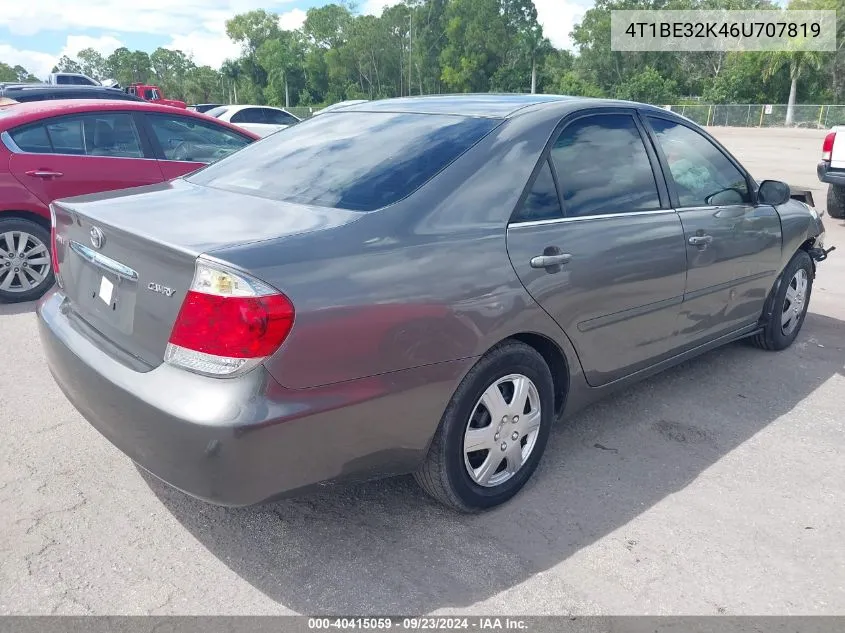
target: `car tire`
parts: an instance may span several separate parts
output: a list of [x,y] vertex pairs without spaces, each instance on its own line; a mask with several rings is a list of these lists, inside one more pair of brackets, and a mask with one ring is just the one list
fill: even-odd
[[[50,258],[50,232],[37,222],[17,217],[0,218],[0,302],[10,303],[37,300],[55,283]],[[38,262],[34,266],[28,262]],[[41,282],[36,283],[39,277]]]
[[828,189],[827,198],[827,212],[832,218],[839,219],[845,218],[845,186],[831,184]]
[[[525,484],[534,472],[543,454],[554,418],[554,384],[550,370],[543,358],[534,348],[518,341],[508,341],[498,345],[482,357],[464,378],[446,408],[425,460],[414,476],[419,485],[433,498],[454,509],[465,512],[484,510],[501,504],[513,497]],[[468,452],[467,440],[491,447]],[[524,397],[525,406],[519,406]]]
[[751,342],[759,348],[772,351],[784,350],[793,343],[803,325],[811,296],[814,273],[811,257],[804,250],[799,250],[788,263],[780,278],[780,284],[771,301],[772,310],[771,315],[761,332],[752,337]]

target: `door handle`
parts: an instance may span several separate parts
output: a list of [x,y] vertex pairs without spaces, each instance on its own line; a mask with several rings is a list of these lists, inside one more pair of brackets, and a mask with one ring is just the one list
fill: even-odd
[[710,244],[713,240],[712,236],[708,235],[697,235],[689,238],[689,244],[695,246],[705,246]]
[[571,254],[556,254],[554,255],[545,255],[533,257],[530,262],[530,266],[537,269],[563,265],[567,263],[571,260],[572,256]]
[[25,172],[28,176],[41,178],[46,179],[62,177],[64,173],[45,169],[38,169],[36,170],[32,170]]

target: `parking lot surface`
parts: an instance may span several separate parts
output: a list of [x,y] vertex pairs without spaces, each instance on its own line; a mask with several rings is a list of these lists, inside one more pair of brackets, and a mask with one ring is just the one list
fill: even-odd
[[[829,243],[841,246],[819,269],[805,326],[791,349],[773,354],[735,343],[615,395],[557,426],[536,476],[516,499],[492,512],[470,516],[454,514],[426,498],[409,477],[329,491],[253,509],[227,510],[195,501],[142,473],[82,419],[55,386],[44,363],[31,304],[0,306],[0,614],[287,614],[291,613],[378,614],[464,613],[476,614],[845,614],[845,241],[845,222],[825,217]],[[824,207],[824,188],[815,175],[823,131],[715,128],[714,132],[759,179],[770,177],[813,187],[817,206]]]

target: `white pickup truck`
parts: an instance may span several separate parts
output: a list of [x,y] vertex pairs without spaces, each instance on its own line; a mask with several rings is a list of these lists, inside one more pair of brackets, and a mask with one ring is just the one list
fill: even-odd
[[826,136],[823,142],[822,158],[817,167],[817,172],[819,180],[829,185],[827,197],[827,212],[833,218],[841,219],[845,218],[845,126],[835,126]]

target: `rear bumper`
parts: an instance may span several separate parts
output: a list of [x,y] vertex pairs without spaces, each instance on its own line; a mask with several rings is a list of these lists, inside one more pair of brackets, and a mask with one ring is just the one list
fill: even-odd
[[820,181],[830,184],[842,186],[845,186],[845,169],[833,169],[828,161],[820,161],[817,166],[817,174]]
[[199,376],[165,364],[142,374],[116,361],[91,342],[68,317],[64,294],[55,287],[40,301],[37,311],[40,337],[52,375],[69,400],[96,429],[126,455],[160,479],[193,496],[224,506],[252,505],[319,484],[364,480],[413,471],[424,456],[449,396],[456,367],[427,368],[307,390],[283,389],[261,366],[237,379],[217,379]]

